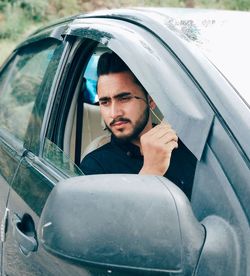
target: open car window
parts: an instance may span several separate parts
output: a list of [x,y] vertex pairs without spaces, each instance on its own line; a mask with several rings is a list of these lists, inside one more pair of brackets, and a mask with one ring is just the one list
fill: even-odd
[[[91,54],[86,66],[82,73],[81,77],[85,81],[78,81],[81,85],[75,93],[75,98],[78,94],[78,100],[71,104],[75,107],[71,109],[70,113],[75,113],[69,115],[67,122],[68,126],[67,129],[72,131],[70,138],[69,139],[67,132],[64,141],[64,148],[73,161],[75,158],[75,148],[76,146],[75,141],[76,139],[77,117],[82,116],[81,147],[77,152],[81,152],[80,161],[90,152],[109,142],[110,140],[110,132],[106,128],[105,124],[101,116],[100,111],[99,102],[97,92],[97,66],[100,56],[104,53],[113,51],[101,44],[100,43]],[[154,124],[158,124],[159,120],[163,120],[163,114],[157,106],[152,115],[152,120]],[[82,106],[82,114],[78,114],[77,105],[81,96],[83,101]],[[74,115],[74,121],[71,120]],[[72,145],[69,147],[70,143]],[[75,112],[71,111],[74,110]]]
[[[142,28],[125,21],[113,20],[107,20],[97,19],[94,30],[91,19],[83,19],[85,20],[77,19],[74,27],[69,34],[77,37],[83,37],[92,39],[94,38],[116,53],[122,58],[155,101],[157,105],[163,113],[165,120],[174,126],[183,142],[194,155],[200,160],[202,155],[213,120],[214,115],[210,107],[200,93],[199,89],[187,73],[180,65],[176,58],[171,52],[166,50],[167,46],[163,42],[156,39],[153,35]],[[89,26],[91,26],[93,33],[89,32]]]
[[[70,100],[66,103],[60,102],[66,106],[59,107],[58,110],[64,110],[66,113],[58,115],[58,126],[61,126],[53,136],[59,141],[49,139],[67,154],[78,167],[83,157],[90,151],[109,141],[106,137],[108,136],[99,111],[98,100],[96,92],[96,68],[99,56],[106,51],[113,51],[124,61],[155,102],[158,108],[156,112],[158,117],[153,116],[157,124],[159,121],[157,117],[171,124],[176,131],[180,139],[190,152],[199,161],[201,158],[212,123],[214,114],[200,93],[199,89],[189,76],[178,63],[172,55],[166,49],[164,45],[153,38],[151,34],[133,25],[134,30],[129,29],[129,36],[128,38],[127,23],[122,22],[125,24],[122,30],[118,28],[113,28],[109,30],[109,26],[100,25],[95,32],[100,32],[100,37],[96,36],[96,40],[89,38],[82,27],[78,31],[77,26],[67,35],[76,37],[80,41],[84,37],[82,41],[84,46],[79,46],[75,54],[75,60],[70,61],[73,67],[69,71],[68,81],[64,83],[70,83],[69,87],[65,89],[63,98]],[[133,50],[121,46],[123,43],[128,46],[127,39],[132,40],[132,37],[135,41]],[[84,43],[94,44],[95,41],[95,47],[89,48]],[[106,34],[109,39],[105,43],[101,43]],[[120,39],[112,39],[112,36],[108,36],[109,32]],[[84,24],[88,27],[88,20],[84,20]],[[118,27],[120,27],[120,23],[116,22]],[[106,28],[106,32],[101,32]]]

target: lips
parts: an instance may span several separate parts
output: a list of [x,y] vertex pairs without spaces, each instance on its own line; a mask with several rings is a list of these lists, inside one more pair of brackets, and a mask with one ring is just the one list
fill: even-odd
[[111,125],[114,126],[121,126],[127,123],[128,122],[123,121],[119,121]]
[[118,127],[126,124],[131,121],[129,119],[121,118],[120,118],[118,119],[113,120],[110,124],[110,128],[111,127],[115,126]]

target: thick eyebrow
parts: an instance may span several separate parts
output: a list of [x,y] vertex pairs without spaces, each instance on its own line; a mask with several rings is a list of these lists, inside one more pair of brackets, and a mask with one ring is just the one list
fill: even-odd
[[102,101],[108,101],[112,98],[108,97],[101,97],[100,99],[99,97],[99,102]]
[[[126,96],[130,96],[131,94],[131,92],[121,92],[117,94],[113,97],[114,99],[118,99],[123,97]],[[99,98],[99,101],[109,101],[111,98],[112,97],[104,97],[106,96]]]
[[125,96],[131,96],[131,92],[120,92],[120,93],[114,96],[115,99],[124,97]]

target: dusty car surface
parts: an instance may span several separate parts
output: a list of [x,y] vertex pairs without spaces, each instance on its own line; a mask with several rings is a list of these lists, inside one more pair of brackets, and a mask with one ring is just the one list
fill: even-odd
[[[250,42],[249,35],[250,13],[239,12],[179,9],[136,9],[100,11],[64,19],[36,32],[17,47],[1,68],[0,79],[0,217],[1,224],[0,265],[1,275],[178,275],[229,275],[237,276],[250,275],[250,109],[250,83],[249,78]],[[85,176],[78,167],[85,154],[98,147],[107,136],[99,113],[98,100],[96,96],[96,64],[101,54],[111,50],[123,59],[157,104],[157,115],[172,125],[185,145],[195,157],[197,162],[192,186],[181,189],[164,177],[122,174]]]

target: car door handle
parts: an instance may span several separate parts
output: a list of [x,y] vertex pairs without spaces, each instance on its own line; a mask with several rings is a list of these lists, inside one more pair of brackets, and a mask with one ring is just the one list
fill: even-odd
[[21,220],[17,215],[14,216],[13,221],[13,235],[15,239],[16,240],[20,250],[25,256],[28,256],[31,252],[35,252],[37,250],[38,246],[35,227],[34,222],[32,218],[29,214],[24,214]]

